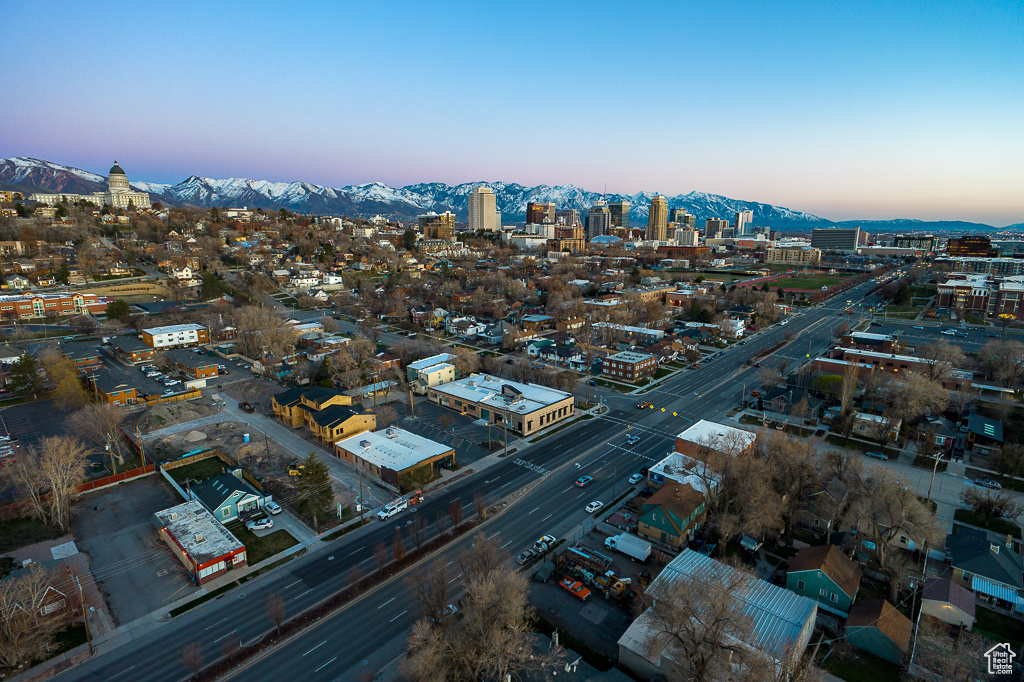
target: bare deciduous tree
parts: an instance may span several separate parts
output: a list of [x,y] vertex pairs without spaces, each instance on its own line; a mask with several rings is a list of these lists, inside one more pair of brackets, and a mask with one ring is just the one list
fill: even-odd
[[401,562],[405,557],[407,553],[403,536],[400,529],[396,527],[395,530],[395,534],[392,543],[392,556],[396,562]]
[[279,636],[281,626],[285,620],[286,612],[286,605],[284,599],[276,593],[272,593],[267,596],[265,607],[266,614],[275,627],[275,636]]
[[460,500],[453,500],[450,504],[448,510],[449,517],[454,530],[460,524],[464,517],[464,509]]
[[19,570],[12,576],[0,582],[0,665],[6,668],[13,668],[45,654],[56,633],[68,624],[68,618],[57,615],[41,615],[47,593],[55,583],[55,574],[37,565],[31,568]]
[[398,411],[391,405],[383,405],[376,408],[375,412],[377,419],[377,424],[378,428],[386,427],[394,423],[398,420]]
[[181,657],[182,664],[189,670],[194,680],[198,676],[198,673],[202,670],[205,662],[205,657],[200,642],[191,642],[184,646]]
[[961,499],[964,504],[978,514],[982,515],[987,522],[996,519],[1006,519],[1014,521],[1024,513],[1024,504],[1006,491],[984,490],[969,486],[965,487],[961,495]]
[[443,536],[445,535],[448,518],[444,512],[438,511],[435,518],[435,525],[437,529],[439,537]]
[[427,572],[422,576],[410,577],[405,580],[418,601],[422,604],[425,611],[424,615],[437,621],[444,617],[450,594],[449,583],[451,577],[446,562],[439,558],[432,562]]
[[488,507],[481,492],[475,492],[473,499],[474,507],[481,520],[486,520],[488,513]]
[[410,536],[417,549],[420,549],[425,539],[426,529],[426,523],[421,514],[416,514],[409,527]]
[[125,447],[124,435],[121,429],[125,416],[124,412],[120,407],[102,403],[93,403],[82,408],[71,415],[68,422],[74,432],[101,447],[109,446],[111,458],[116,458],[118,464],[124,465]]
[[932,343],[924,346],[919,353],[925,367],[925,376],[932,381],[941,381],[951,376],[953,370],[963,362],[964,354],[961,348],[945,339],[940,339]]
[[378,542],[374,546],[373,550],[374,558],[377,568],[380,570],[389,564],[390,553],[386,544],[382,542]]

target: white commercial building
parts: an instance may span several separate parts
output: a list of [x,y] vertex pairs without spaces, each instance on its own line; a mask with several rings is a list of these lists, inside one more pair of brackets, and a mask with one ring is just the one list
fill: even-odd
[[400,478],[416,469],[429,466],[435,471],[440,468],[451,468],[454,464],[454,450],[450,445],[439,443],[397,427],[390,427],[378,432],[366,431],[335,443],[335,454],[359,468],[369,472],[391,486],[398,488],[401,484]]
[[207,327],[199,324],[183,324],[146,329],[141,332],[142,340],[152,348],[165,348],[203,344],[209,342],[209,332]]

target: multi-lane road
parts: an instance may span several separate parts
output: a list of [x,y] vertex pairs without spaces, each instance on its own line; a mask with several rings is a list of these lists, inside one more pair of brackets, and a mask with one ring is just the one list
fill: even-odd
[[[375,569],[373,546],[393,541],[396,528],[407,530],[414,513],[427,519],[429,535],[436,534],[435,517],[446,514],[450,502],[457,501],[472,515],[474,495],[481,492],[489,503],[519,492],[513,506],[484,525],[488,535],[497,535],[499,544],[515,556],[543,533],[570,538],[589,517],[583,506],[596,498],[608,503],[628,488],[627,477],[670,452],[675,435],[700,418],[717,419],[756,383],[756,370],[746,360],[790,337],[792,341],[774,355],[801,359],[825,349],[847,298],[862,298],[868,287],[862,284],[835,302],[812,308],[730,349],[697,370],[685,371],[639,396],[606,396],[607,412],[519,448],[518,452],[472,476],[431,493],[415,512],[404,512],[385,522],[378,521],[334,541],[315,546],[309,554],[169,621],[134,631],[131,640],[101,653],[61,675],[66,680],[179,680],[189,675],[180,657],[185,646],[196,641],[203,649],[207,663],[217,659],[228,642],[248,644],[268,634],[273,627],[265,612],[268,594],[283,597],[289,617],[316,604]],[[263,656],[243,673],[246,679],[277,680],[298,675],[310,679],[356,679],[364,672],[376,670],[403,651],[410,626],[419,615],[406,581],[397,579],[377,589]],[[572,484],[581,473],[595,478],[584,490]],[[472,538],[465,538],[444,551],[445,561]],[[637,410],[637,400],[650,400],[658,409]],[[641,439],[632,445],[625,441],[631,434]]]

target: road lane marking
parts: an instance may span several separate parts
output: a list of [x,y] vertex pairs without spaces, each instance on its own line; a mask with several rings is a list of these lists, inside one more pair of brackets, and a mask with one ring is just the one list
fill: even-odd
[[505,548],[506,547],[514,541],[512,540],[508,541],[508,542],[501,546],[501,548]]
[[457,577],[453,578],[447,582],[450,584],[458,579],[458,575]]
[[535,508],[529,512],[527,513],[530,514],[531,514],[539,510],[540,507],[537,507]]
[[312,591],[313,591],[313,588],[312,588],[292,598],[294,599],[298,599]]
[[385,602],[379,606],[378,605],[378,610],[389,604],[394,601],[397,597],[397,596]]
[[546,521],[553,516],[553,514],[549,514],[548,516],[543,519],[542,518],[542,522]]
[[114,675],[110,678],[108,679],[114,679],[130,671],[136,667],[134,665],[129,668],[121,672]]
[[236,629],[237,630],[232,630],[232,631],[215,640],[214,640],[213,644],[219,642],[229,636],[233,634],[238,630]]
[[399,614],[389,621],[390,622],[394,622],[394,621],[408,613],[408,609],[400,614]]
[[318,672],[337,659],[337,655],[322,665],[313,672]]
[[229,616],[216,622],[217,623],[212,624],[206,628],[204,630],[208,630],[214,627],[219,624],[231,619],[232,617]]
[[283,589],[287,589],[301,582],[301,580],[297,580],[284,587],[286,588]]
[[348,556],[352,556],[360,552],[364,548],[360,548],[358,549],[357,549],[348,555]]
[[314,651],[321,646],[327,642],[327,640],[324,640],[324,641],[317,645],[312,648],[304,654],[302,655],[305,656]]

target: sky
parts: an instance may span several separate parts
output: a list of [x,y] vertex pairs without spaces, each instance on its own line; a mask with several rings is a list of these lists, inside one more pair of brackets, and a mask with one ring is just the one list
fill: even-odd
[[76,2],[6,3],[0,66],[6,78],[0,105],[0,157],[31,156],[104,174],[116,158],[132,180],[175,183],[193,175],[310,182],[335,187],[377,181],[396,186],[425,182],[499,181],[574,186],[613,193],[701,191],[807,211],[833,220],[905,218],[976,221],[1000,226],[1024,221],[1024,4],[1018,2],[618,2],[254,2]]

